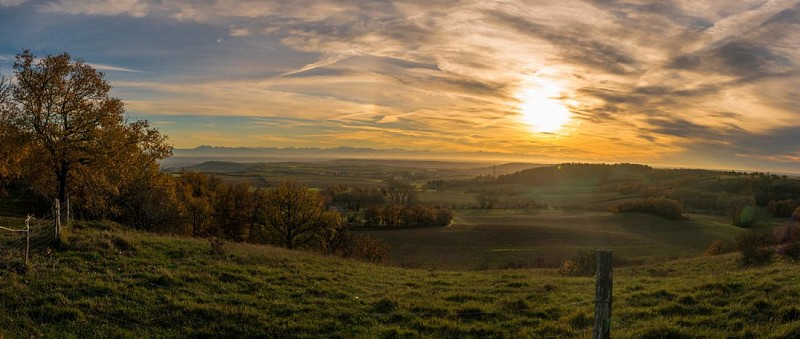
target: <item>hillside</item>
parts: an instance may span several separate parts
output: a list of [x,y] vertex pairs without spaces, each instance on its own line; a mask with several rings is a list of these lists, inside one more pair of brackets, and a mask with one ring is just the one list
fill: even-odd
[[393,229],[373,228],[362,232],[388,241],[392,248],[391,254],[392,262],[405,267],[434,268],[452,270],[473,270],[515,267],[558,267],[564,259],[572,257],[580,250],[589,250],[600,247],[617,248],[616,253],[627,260],[639,262],[652,262],[683,257],[701,256],[714,239],[731,240],[744,229],[730,225],[727,218],[701,215],[692,215],[689,220],[675,221],[643,214],[614,214],[606,212],[545,210],[471,210],[457,213],[453,223],[446,227],[436,227]]
[[[432,270],[411,270],[373,265],[262,246],[226,243],[224,255],[212,255],[207,240],[162,236],[117,230],[113,227],[104,229],[73,229],[65,248],[52,253],[36,252],[29,272],[23,276],[6,269],[0,270],[0,337],[59,336],[121,337],[251,336],[282,337],[395,337],[399,336],[472,337],[590,337],[594,279],[561,277],[551,270],[508,270],[477,272],[444,272]],[[800,333],[800,284],[800,271],[794,263],[779,262],[763,268],[738,269],[733,255],[696,258],[634,268],[620,268],[615,272],[613,334],[622,337],[664,337],[787,336]]]

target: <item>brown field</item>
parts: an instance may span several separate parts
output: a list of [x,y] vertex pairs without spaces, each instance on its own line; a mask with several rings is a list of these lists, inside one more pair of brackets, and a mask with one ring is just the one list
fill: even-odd
[[386,240],[391,246],[392,262],[400,266],[465,270],[523,267],[555,267],[566,258],[574,256],[578,250],[601,248],[613,248],[621,257],[635,261],[655,261],[702,254],[711,241],[718,238],[730,239],[743,230],[728,224],[726,218],[710,216],[692,216],[686,221],[672,221],[646,215],[617,215],[605,212],[575,212],[555,210],[531,211],[516,210],[480,211],[460,211],[451,225],[446,227],[378,230],[364,230],[366,234]]

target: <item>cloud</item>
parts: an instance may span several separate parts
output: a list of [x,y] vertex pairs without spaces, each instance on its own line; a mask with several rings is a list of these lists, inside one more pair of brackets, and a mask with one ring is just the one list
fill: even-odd
[[143,71],[135,70],[123,67],[108,65],[104,64],[92,63],[88,63],[88,65],[98,70],[103,71],[129,72],[132,73],[140,73]]
[[230,28],[229,34],[234,37],[242,37],[251,35],[251,33],[248,29],[242,28],[232,28],[234,27]]
[[[794,0],[748,0],[719,2],[684,0],[653,2],[604,0],[592,1],[402,1],[316,0],[285,1],[183,0],[97,1],[57,0],[37,7],[43,12],[95,16],[127,16],[144,22],[164,25],[165,42],[175,40],[175,46],[144,46],[150,55],[180,55],[162,65],[163,74],[139,66],[127,68],[97,65],[137,79],[114,82],[115,88],[128,103],[129,110],[174,115],[190,115],[306,118],[325,132],[300,134],[303,141],[389,143],[439,148],[492,149],[529,153],[533,150],[575,158],[606,160],[645,160],[704,151],[721,158],[724,154],[756,154],[759,147],[771,159],[794,159],[798,150],[778,146],[798,122],[800,67],[800,3]],[[558,100],[570,109],[574,119],[561,131],[549,136],[531,132],[521,118],[519,94],[539,83],[549,83],[558,88]],[[147,69],[147,75],[159,78],[146,80],[132,69]],[[203,30],[191,39],[183,35]]]
[[330,55],[325,55],[319,59],[321,60],[308,64],[296,70],[285,72],[280,75],[285,76],[292,75],[314,70],[319,68],[333,65],[351,56],[353,56],[356,54],[334,54]]
[[8,6],[6,7],[14,6],[18,6],[28,1],[26,0],[0,0],[0,6]]
[[42,5],[41,9],[46,12],[73,14],[98,15],[129,15],[133,17],[143,17],[149,14],[149,7],[146,2],[138,0],[115,0],[111,1],[107,0],[57,0],[59,1],[49,2]]

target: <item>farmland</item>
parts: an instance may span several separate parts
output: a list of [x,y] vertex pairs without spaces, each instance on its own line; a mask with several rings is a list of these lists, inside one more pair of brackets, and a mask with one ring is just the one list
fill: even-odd
[[[363,337],[589,337],[592,327],[594,279],[562,275],[557,268],[564,260],[597,248],[613,248],[616,262],[612,334],[623,337],[661,337],[790,336],[800,332],[800,317],[797,263],[783,256],[764,266],[742,268],[739,253],[707,256],[703,253],[714,239],[730,241],[747,229],[732,225],[731,215],[714,208],[745,196],[758,215],[748,229],[763,231],[789,222],[788,218],[770,215],[768,208],[756,205],[756,195],[765,198],[783,191],[757,191],[766,179],[781,189],[796,179],[760,175],[681,172],[598,177],[555,176],[545,183],[519,183],[518,167],[471,166],[462,164],[347,161],[343,162],[247,164],[207,163],[194,168],[250,190],[270,189],[287,177],[329,197],[328,204],[341,209],[353,233],[383,240],[390,246],[388,263],[372,264],[306,251],[293,251],[274,246],[226,239],[221,246],[202,238],[134,231],[127,226],[104,221],[76,222],[68,230],[60,245],[37,242],[29,265],[21,265],[20,240],[8,234],[3,239],[4,270],[0,270],[1,322],[11,325],[0,330],[0,337],[57,336],[63,333],[96,337],[186,336]],[[343,197],[357,198],[356,193],[385,194],[398,179],[414,190],[415,203],[453,208],[452,221],[445,226],[368,225],[358,204],[342,204]],[[609,207],[624,201],[637,201],[653,193],[678,197],[715,196],[715,201],[686,200],[689,207],[714,213],[687,213],[678,221],[643,213],[611,213]],[[5,225],[21,228],[20,205],[6,200]],[[176,171],[171,174],[179,179],[185,172]]]
[[392,247],[392,262],[402,266],[465,270],[506,268],[513,267],[557,267],[563,259],[571,257],[578,251],[599,248],[614,248],[617,254],[627,259],[642,261],[654,261],[701,255],[713,239],[731,239],[742,230],[726,223],[726,218],[711,216],[692,216],[687,221],[672,221],[645,215],[617,215],[606,212],[545,210],[502,210],[486,211],[476,210],[459,212],[450,226],[439,228],[421,228],[362,231],[368,234],[387,240]]
[[[234,183],[247,182],[258,188],[269,188],[277,182],[289,178],[320,191],[332,186],[357,188],[386,189],[388,180],[402,180],[416,187],[416,203],[449,208],[454,211],[453,222],[446,227],[410,227],[361,226],[363,211],[342,205],[354,231],[387,241],[391,248],[391,263],[402,267],[462,270],[480,270],[504,268],[555,267],[579,251],[603,247],[615,248],[618,256],[632,262],[654,262],[701,255],[714,239],[730,241],[744,229],[731,224],[730,206],[755,203],[775,193],[756,193],[756,187],[766,180],[776,187],[796,185],[797,180],[791,178],[730,172],[652,169],[639,165],[570,165],[547,167],[531,164],[513,164],[490,166],[486,164],[396,160],[340,160],[314,162],[244,163],[206,162],[189,169],[216,174],[223,180]],[[666,196],[685,202],[686,220],[670,220],[647,214],[614,214],[608,211],[614,205],[651,196]],[[758,216],[749,227],[762,230],[781,225],[789,219],[771,216],[764,207],[754,207]],[[490,196],[491,202],[481,202],[481,196]],[[332,204],[341,204],[334,196]]]

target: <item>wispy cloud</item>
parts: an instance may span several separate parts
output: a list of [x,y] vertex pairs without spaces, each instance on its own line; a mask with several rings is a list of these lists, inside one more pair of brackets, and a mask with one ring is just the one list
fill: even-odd
[[98,70],[105,71],[129,72],[134,73],[140,73],[143,71],[135,70],[123,67],[109,65],[103,64],[93,63],[89,63],[87,64]]
[[[171,115],[282,117],[319,121],[320,133],[299,133],[297,142],[386,143],[445,149],[498,150],[526,153],[541,152],[573,159],[650,161],[656,159],[696,161],[701,152],[722,159],[726,154],[756,155],[761,159],[794,159],[797,150],[779,145],[788,142],[782,135],[800,125],[798,117],[800,70],[800,2],[790,0],[692,1],[637,2],[612,0],[530,1],[515,0],[409,1],[313,0],[289,1],[169,0],[82,1],[60,0],[38,3],[40,12],[102,18],[113,15],[165,26],[160,49],[139,41],[152,59],[163,63],[163,74],[145,73],[158,79],[144,79],[139,66],[95,66],[108,71],[121,71],[114,86],[132,112]],[[522,118],[520,95],[536,83],[553,83],[561,89],[558,98],[574,116],[560,132],[547,135],[532,133]],[[104,51],[109,64],[127,65],[113,60],[113,52]],[[188,37],[185,32],[203,30],[203,34]],[[2,5],[20,1],[0,0]]]
[[135,17],[143,17],[147,15],[149,6],[146,1],[134,0],[58,0],[59,1],[48,2],[39,7],[46,12],[50,12],[72,14],[99,15],[129,15]]
[[26,2],[28,0],[0,0],[0,6],[17,6],[22,4]]

